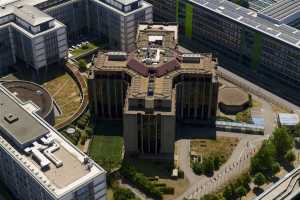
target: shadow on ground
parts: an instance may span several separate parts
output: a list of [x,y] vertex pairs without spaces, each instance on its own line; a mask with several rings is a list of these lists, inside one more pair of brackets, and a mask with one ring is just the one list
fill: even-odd
[[216,132],[217,132],[215,128],[209,128],[201,126],[180,125],[179,125],[177,127],[176,134],[176,138],[177,140],[182,139],[216,139]]
[[258,196],[264,192],[264,190],[258,187],[255,187],[253,190],[254,194],[257,196]]

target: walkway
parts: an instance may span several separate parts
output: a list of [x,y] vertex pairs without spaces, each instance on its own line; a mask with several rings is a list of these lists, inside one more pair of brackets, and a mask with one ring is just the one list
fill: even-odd
[[[189,156],[189,140],[183,140],[179,141],[178,145],[179,157],[179,164],[180,168],[184,171],[186,176],[190,182],[190,187],[183,194],[179,196],[176,200],[181,200],[185,198],[191,199],[195,198],[197,199],[206,194],[210,193],[219,189],[223,185],[234,178],[242,173],[250,167],[250,160],[251,156],[255,153],[256,148],[265,137],[261,136],[251,135],[244,135],[240,134],[232,133],[235,136],[239,135],[241,140],[237,146],[229,159],[226,163],[221,166],[219,171],[215,172],[213,177],[199,176],[195,175],[192,170],[190,166]],[[218,131],[217,135],[226,135],[230,137],[231,133],[219,132]]]
[[126,180],[122,178],[120,181],[120,186],[124,188],[130,189],[136,196],[137,197],[142,200],[153,200],[153,199],[148,197],[141,191],[135,187],[128,183],[127,182]]

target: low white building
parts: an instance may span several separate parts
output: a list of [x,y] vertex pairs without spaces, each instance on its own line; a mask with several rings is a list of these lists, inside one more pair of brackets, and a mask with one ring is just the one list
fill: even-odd
[[296,126],[299,122],[299,116],[297,114],[283,113],[279,113],[278,116],[278,126],[289,126],[287,127]]

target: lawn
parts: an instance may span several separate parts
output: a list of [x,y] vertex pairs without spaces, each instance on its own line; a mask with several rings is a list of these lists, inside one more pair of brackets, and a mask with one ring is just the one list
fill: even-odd
[[239,139],[234,137],[225,137],[221,136],[216,139],[217,140],[209,139],[197,139],[191,140],[190,149],[191,147],[191,152],[192,156],[204,156],[217,155],[221,156],[224,160],[225,161],[229,158],[239,141]]
[[79,48],[77,48],[70,53],[74,56],[75,56],[75,57],[87,52],[88,52],[94,49],[98,48],[98,46],[93,43],[89,42],[88,44],[83,46]]
[[69,74],[65,73],[61,75],[43,84],[43,85],[49,92],[52,95],[62,112],[62,114],[55,119],[55,124],[59,124],[63,122],[72,116],[77,110],[80,106],[81,100],[80,92],[78,86],[74,80],[73,80]]
[[91,157],[100,165],[109,171],[121,166],[122,158],[123,146],[124,144],[122,136],[122,121],[98,121],[94,130],[94,135],[89,151]]

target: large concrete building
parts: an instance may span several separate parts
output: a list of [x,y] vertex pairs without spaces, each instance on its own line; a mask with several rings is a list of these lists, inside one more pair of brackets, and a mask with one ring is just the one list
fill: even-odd
[[38,73],[42,70],[46,70],[50,65],[62,62],[67,55],[68,45],[67,37],[71,40],[75,40],[84,35],[94,35],[92,37],[107,43],[111,49],[120,49],[124,51],[133,51],[137,28],[137,24],[141,21],[152,22],[152,5],[141,0],[112,0],[108,1],[100,0],[66,0],[62,1],[54,0],[1,0],[0,5],[0,74],[7,72],[9,67],[18,63],[32,69]]
[[1,182],[5,183],[13,195],[20,200],[77,200],[81,199],[102,200],[106,200],[106,172],[83,153],[74,146],[57,131],[43,120],[41,116],[37,113],[39,109],[36,105],[31,102],[23,103],[12,93],[6,88],[0,84],[0,176]]
[[126,153],[165,154],[173,153],[176,128],[176,122],[185,123],[198,124],[206,126],[214,126],[216,117],[218,90],[218,80],[215,73],[216,72],[217,60],[213,58],[211,54],[190,54],[181,53],[177,48],[177,42],[178,36],[177,25],[171,24],[141,24],[138,29],[137,44],[137,50],[128,54],[124,52],[117,52],[99,53],[90,72],[88,81],[91,110],[96,118],[109,119],[123,119],[123,131]]
[[[292,95],[293,91],[300,89],[300,31],[286,24],[299,20],[299,0],[285,0],[273,5],[258,13],[252,10],[244,8],[226,0],[168,0],[166,1],[152,0],[154,7],[154,19],[160,18],[160,16],[168,16],[173,12],[173,16],[168,21],[176,19],[179,24],[179,38],[181,45],[185,45],[194,50],[214,53],[218,58],[220,65],[230,69],[274,92],[276,92],[284,98],[290,98],[296,103],[300,101],[300,95]],[[175,5],[175,8],[171,6],[168,8],[163,5],[170,4]]]
[[90,22],[90,26],[91,32],[95,34],[99,38],[107,42],[110,50],[120,50],[128,52],[135,50],[135,43],[136,33],[139,22],[152,22],[152,5],[142,0],[116,0],[108,1],[90,0],[89,4]]
[[66,26],[33,6],[17,1],[10,1],[0,1],[0,73],[3,73],[9,69],[7,68],[19,62],[23,63],[27,67],[33,69],[38,72],[43,69],[52,64],[63,61],[68,48],[67,43]]

